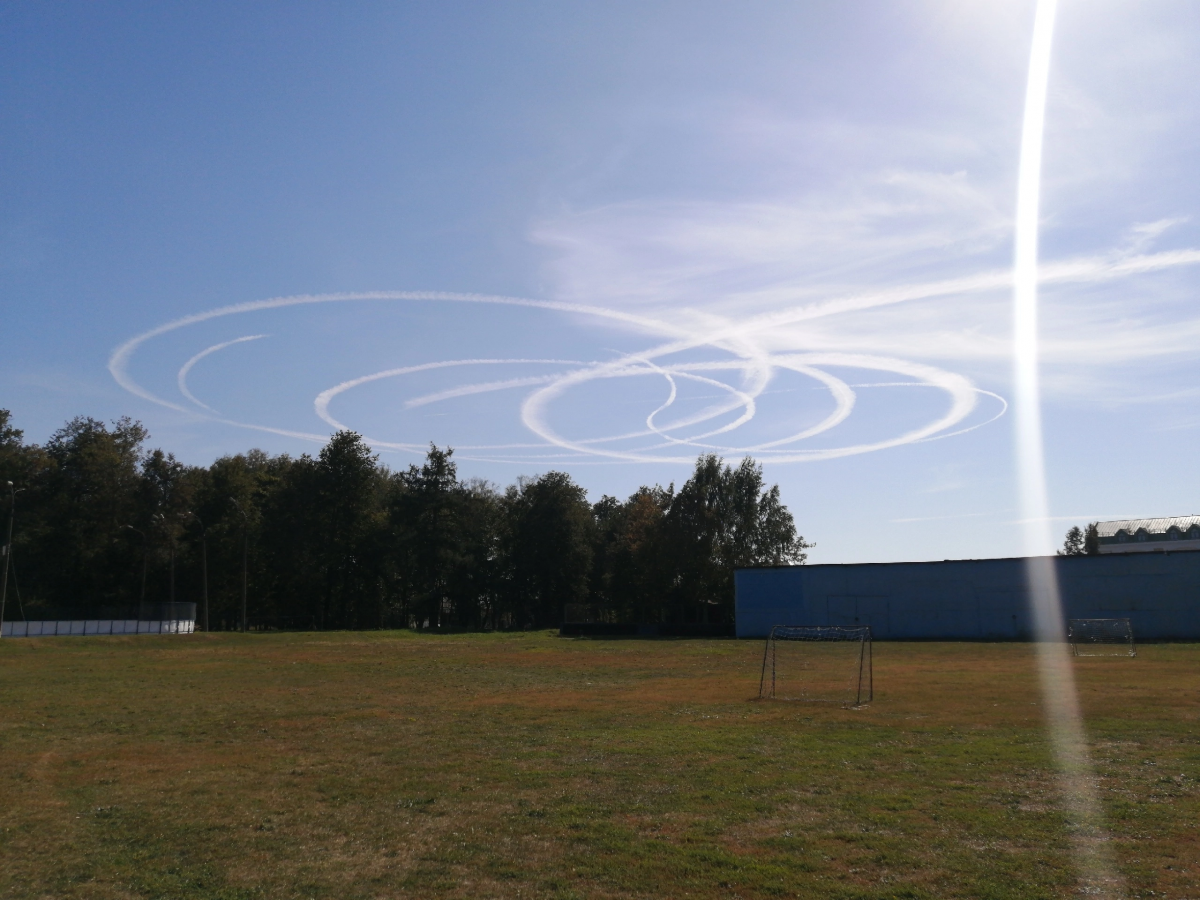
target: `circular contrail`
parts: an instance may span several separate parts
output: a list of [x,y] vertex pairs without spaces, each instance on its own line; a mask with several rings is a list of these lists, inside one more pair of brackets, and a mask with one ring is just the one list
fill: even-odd
[[177,374],[177,384],[181,394],[197,406],[209,412],[216,412],[212,408],[195,397],[189,388],[187,380],[191,369],[201,360],[214,353],[234,345],[261,339],[267,336],[259,334],[240,337],[211,346],[191,357],[179,370]]
[[[816,353],[788,328],[799,323],[903,303],[1004,289],[1015,284],[1012,270],[993,270],[962,277],[849,294],[735,319],[708,313],[685,316],[676,311],[668,319],[591,305],[483,294],[421,291],[386,291],[287,296],[230,305],[180,318],[132,337],[113,350],[108,367],[116,382],[135,396],[167,408],[248,429],[322,443],[327,435],[229,419],[191,393],[187,379],[193,368],[232,346],[263,338],[250,334],[213,344],[185,360],[176,377],[179,401],[154,394],[130,374],[130,363],[139,349],[155,339],[206,322],[239,315],[313,305],[386,302],[480,304],[600,319],[660,342],[650,347],[603,361],[505,358],[427,362],[351,377],[319,393],[312,404],[318,419],[331,428],[353,427],[331,415],[330,402],[361,385],[437,369],[453,370],[468,366],[553,366],[561,371],[466,383],[408,398],[402,408],[411,409],[474,395],[529,389],[520,406],[520,420],[536,439],[530,443],[459,445],[479,459],[513,463],[561,460],[604,462],[687,462],[679,450],[735,454],[754,453],[772,462],[806,462],[877,451],[905,444],[947,438],[979,428],[1005,414],[1007,403],[1001,396],[976,388],[964,376],[923,364],[866,354]],[[891,385],[935,387],[948,393],[948,411],[922,426],[881,441],[808,449],[796,445],[833,431],[854,412],[856,391],[828,368],[855,368],[891,372],[916,380]],[[646,413],[642,429],[582,437],[564,435],[552,424],[555,404],[583,386],[614,386],[645,375],[665,379],[667,398]],[[717,443],[708,439],[733,434],[760,419],[763,392],[780,374],[790,372],[815,380],[829,392],[834,408],[819,421],[775,440]],[[1092,283],[1200,263],[1200,250],[1185,249],[1149,254],[1118,253],[1069,259],[1037,267],[1036,257],[1019,269],[1018,283],[1030,270],[1040,282]],[[662,422],[668,411],[679,408],[679,381],[716,388],[725,396],[703,408]],[[1002,408],[987,421],[956,428],[971,414],[980,395],[996,398]],[[378,447],[423,454],[426,441],[387,441],[370,439]],[[683,360],[682,356],[697,353],[719,354],[721,359]],[[740,385],[722,380],[721,372],[740,379]]]

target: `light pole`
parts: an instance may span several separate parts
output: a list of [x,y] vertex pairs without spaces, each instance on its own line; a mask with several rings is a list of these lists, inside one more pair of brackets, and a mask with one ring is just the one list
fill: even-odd
[[143,561],[141,581],[141,590],[139,602],[139,608],[137,616],[140,619],[142,611],[142,606],[144,606],[146,581],[148,552],[148,547],[146,534],[133,526],[127,524],[121,526],[122,529],[132,531],[142,537],[143,543]]
[[10,492],[10,513],[7,531],[7,539],[4,549],[3,581],[0,585],[0,635],[2,635],[2,626],[6,599],[7,579],[12,550],[12,538],[15,509],[15,492],[13,482],[8,480],[6,484]]
[[203,610],[203,625],[205,632],[209,631],[209,608],[207,578],[206,541],[206,531],[203,521],[193,512],[189,511],[185,513],[192,518],[199,524],[201,531],[202,555],[202,588]]
[[158,512],[155,516],[158,520],[168,541],[170,562],[169,571],[169,583],[170,619],[175,619],[175,544],[174,535],[169,526],[168,520],[164,514]]
[[240,629],[244,634],[247,630],[247,568],[248,546],[248,516],[235,498],[229,498],[242,517],[243,523],[243,557],[241,593],[241,614]]

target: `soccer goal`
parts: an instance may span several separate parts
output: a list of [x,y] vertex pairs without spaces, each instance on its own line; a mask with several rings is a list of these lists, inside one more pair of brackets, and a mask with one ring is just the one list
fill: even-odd
[[765,645],[759,699],[773,699],[836,703],[846,707],[856,707],[873,700],[872,644],[870,626],[811,626],[777,625],[772,628]]
[[1069,619],[1068,624],[1068,638],[1074,656],[1136,656],[1136,649],[1132,627],[1129,618],[1109,618],[1107,619]]

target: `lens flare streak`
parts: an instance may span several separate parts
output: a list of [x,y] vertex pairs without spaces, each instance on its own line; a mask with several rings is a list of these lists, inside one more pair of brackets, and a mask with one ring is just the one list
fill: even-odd
[[1037,660],[1047,726],[1059,778],[1059,785],[1083,891],[1095,895],[1117,897],[1125,894],[1109,858],[1101,810],[1076,688],[1072,658],[1067,649],[1054,557],[1043,556],[1053,544],[1046,479],[1040,403],[1038,313],[1040,182],[1050,64],[1057,0],[1037,0],[1022,130],[1018,184],[1013,281],[1014,303],[1014,409],[1019,499],[1023,522],[1023,537],[1036,637]]

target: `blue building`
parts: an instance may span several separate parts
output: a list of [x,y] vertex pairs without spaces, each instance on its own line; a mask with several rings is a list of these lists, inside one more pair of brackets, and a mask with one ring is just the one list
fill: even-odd
[[[735,573],[737,637],[764,637],[773,625],[870,625],[875,639],[1028,640],[1034,634],[1024,558],[931,562],[788,566],[738,569]],[[1065,618],[1130,618],[1137,639],[1200,640],[1200,552],[1156,552],[1052,557],[1058,575]]]

